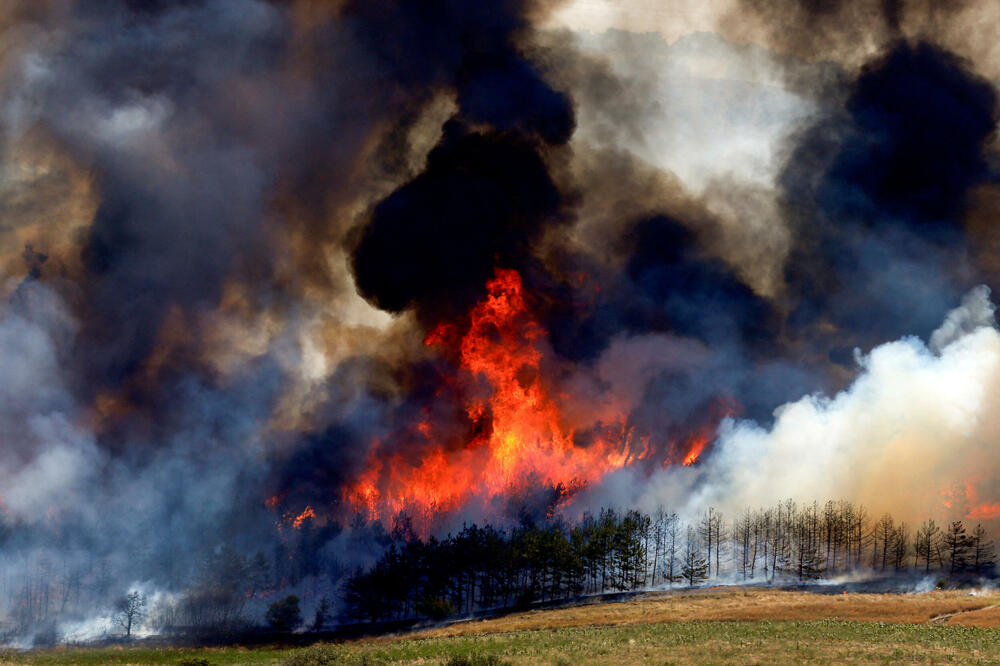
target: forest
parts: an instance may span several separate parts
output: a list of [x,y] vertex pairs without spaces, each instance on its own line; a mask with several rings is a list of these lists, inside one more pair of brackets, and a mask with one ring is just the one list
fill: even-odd
[[[318,525],[311,516],[297,528],[284,527],[271,546],[205,541],[195,569],[170,575],[186,581],[181,589],[162,588],[155,579],[140,589],[96,560],[92,567],[70,566],[53,557],[25,562],[22,577],[0,577],[0,598],[7,598],[14,612],[0,621],[0,639],[29,635],[35,643],[50,643],[75,637],[64,628],[75,618],[108,617],[107,635],[129,637],[140,627],[163,634],[205,634],[248,631],[254,628],[326,630],[341,624],[447,618],[478,612],[524,607],[586,595],[714,583],[774,583],[805,582],[851,574],[942,578],[956,584],[994,575],[995,546],[984,527],[956,521],[940,526],[930,519],[913,527],[887,514],[875,517],[862,505],[841,500],[801,505],[789,500],[768,508],[746,509],[728,517],[712,507],[690,522],[663,508],[652,513],[606,508],[572,521],[557,515],[526,514],[514,524],[467,524],[457,532],[437,537],[418,536],[408,515],[398,514],[389,526],[357,516],[346,529],[333,521]],[[137,569],[160,553],[139,543],[131,562]],[[354,561],[345,561],[343,552],[355,552]]]
[[801,506],[789,500],[767,509],[745,509],[730,518],[709,507],[693,525],[662,508],[651,515],[635,510],[603,509],[572,524],[563,520],[525,521],[510,530],[472,524],[443,538],[420,539],[397,524],[396,537],[371,569],[356,572],[345,582],[343,620],[372,621],[417,618],[441,619],[478,610],[510,608],[592,594],[643,589],[654,586],[693,586],[706,581],[733,582],[802,582],[859,572],[893,576],[906,572],[960,579],[994,575],[995,547],[981,523],[969,529],[961,520],[940,527],[930,518],[915,528],[888,515],[872,516],[864,506],[843,500]]

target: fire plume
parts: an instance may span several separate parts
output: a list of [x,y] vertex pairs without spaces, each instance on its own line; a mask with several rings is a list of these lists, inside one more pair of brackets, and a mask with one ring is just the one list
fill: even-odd
[[696,462],[709,441],[707,437],[700,435],[693,438],[690,442],[690,447],[687,454],[683,460],[682,464],[685,466],[691,466]]
[[[632,435],[623,413],[615,423],[603,423],[598,435],[582,446],[575,438],[582,426],[570,422],[560,408],[546,371],[550,356],[548,334],[532,313],[519,272],[501,268],[487,285],[487,296],[469,312],[466,328],[450,322],[438,326],[427,335],[424,344],[457,361],[461,383],[467,388],[463,410],[470,421],[482,425],[468,441],[450,443],[443,427],[428,417],[411,424],[409,436],[429,443],[417,460],[385,450],[381,442],[374,442],[364,470],[343,498],[356,510],[384,518],[403,510],[418,516],[449,510],[524,487],[528,483],[546,483],[557,489],[580,488],[600,480],[606,474],[650,455],[649,437]],[[684,465],[693,464],[711,439],[707,430],[694,436],[685,449]]]

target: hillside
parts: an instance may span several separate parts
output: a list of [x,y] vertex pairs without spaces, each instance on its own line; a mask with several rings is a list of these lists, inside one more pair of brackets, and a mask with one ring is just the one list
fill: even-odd
[[265,649],[225,648],[200,649],[64,649],[5,654],[0,664],[287,664],[294,666],[329,664],[516,664],[773,663],[929,663],[953,662],[1000,663],[1000,593],[994,590],[939,590],[923,593],[824,593],[811,591],[749,587],[648,593],[619,603],[595,603],[519,613],[491,619],[461,622],[400,635],[294,649],[273,646]]

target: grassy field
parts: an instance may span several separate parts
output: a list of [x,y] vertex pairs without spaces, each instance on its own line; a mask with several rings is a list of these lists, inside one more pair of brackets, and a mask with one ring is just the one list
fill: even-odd
[[616,665],[725,663],[742,664],[857,663],[1000,663],[1000,631],[980,628],[895,624],[862,623],[828,620],[807,622],[769,621],[747,622],[691,622],[567,628],[373,643],[361,643],[343,646],[310,648],[292,656],[288,663],[298,666],[325,664],[442,663],[450,656],[474,655],[495,656],[511,664],[612,664]]
[[0,663],[71,664],[285,664],[296,666],[328,664],[532,664],[617,664],[770,663],[1000,663],[1000,594],[963,591],[937,591],[924,594],[864,594],[830,595],[756,588],[721,588],[694,592],[648,594],[631,601],[514,614],[490,620],[462,623],[410,634],[301,649],[248,649],[232,648],[195,650],[126,648],[41,650],[0,655]]

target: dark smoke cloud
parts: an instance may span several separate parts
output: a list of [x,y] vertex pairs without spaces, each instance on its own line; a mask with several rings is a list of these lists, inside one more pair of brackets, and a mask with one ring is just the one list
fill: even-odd
[[425,171],[376,205],[355,251],[353,265],[359,290],[381,308],[397,312],[409,306],[449,302],[462,310],[472,303],[497,266],[521,268],[546,224],[560,219],[562,200],[542,160],[528,141],[507,134],[470,132],[453,122],[446,127],[441,143],[429,154]]
[[352,260],[359,292],[379,307],[396,313],[412,305],[448,304],[452,314],[469,307],[497,266],[522,268],[546,225],[561,220],[562,196],[553,183],[539,151],[545,146],[566,143],[575,123],[569,97],[547,84],[536,66],[522,54],[517,41],[527,27],[528,2],[512,1],[488,5],[469,3],[459,7],[447,2],[413,3],[361,3],[347,7],[345,14],[366,39],[379,38],[367,44],[400,86],[414,89],[419,97],[438,87],[457,95],[458,113],[445,127],[440,141],[430,154],[422,173],[376,205],[362,231]]
[[928,336],[959,296],[971,286],[963,231],[969,194],[975,187],[995,180],[986,155],[996,121],[997,99],[994,87],[970,71],[961,59],[928,43],[897,42],[880,58],[866,66],[852,84],[844,109],[822,119],[797,137],[795,149],[780,178],[796,228],[796,243],[786,268],[786,277],[798,302],[790,322],[800,327],[824,318],[835,324],[844,336],[845,347],[866,346],[907,333]]
[[[698,338],[710,344],[727,339],[742,339],[752,344],[773,333],[775,321],[769,304],[755,294],[733,274],[732,269],[719,260],[707,255],[699,247],[694,234],[677,221],[662,216],[639,222],[631,232],[636,247],[625,268],[634,288],[629,290],[646,298],[652,307],[662,312],[667,319],[669,330],[678,334]],[[640,320],[633,325],[635,330],[649,329],[648,325]]]
[[40,121],[95,173],[102,199],[81,252],[86,273],[79,356],[88,390],[119,385],[149,355],[168,308],[216,304],[226,277],[266,261],[269,235],[262,222],[264,191],[270,175],[250,136],[239,136],[225,120],[228,109],[218,108],[220,89],[232,79],[273,67],[282,19],[262,3],[186,3],[167,12],[165,6],[134,2],[130,9],[151,13],[140,19],[113,3],[82,4],[70,21],[77,34],[44,61],[45,79],[31,90]]
[[[23,251],[28,278],[3,313],[0,374],[20,398],[5,402],[3,467],[5,516],[20,526],[4,547],[38,561],[31,549],[53,550],[91,593],[73,601],[73,612],[95,613],[132,581],[152,581],[164,589],[181,590],[205,552],[226,541],[250,552],[273,542],[275,515],[262,504],[272,480],[267,468],[269,422],[301,361],[294,340],[304,287],[320,282],[328,304],[340,297],[336,275],[314,276],[286,269],[298,256],[289,236],[310,236],[302,246],[317,254],[348,225],[326,217],[347,199],[354,168],[376,125],[401,106],[362,91],[386,88],[370,56],[341,25],[324,35],[324,47],[303,55],[292,29],[293,7],[249,0],[208,0],[187,2],[80,2],[57,12],[33,11],[35,41],[25,40],[23,56],[10,58],[2,131],[5,145],[16,146],[26,132],[44,133],[72,159],[72,167],[90,173],[98,203],[93,220],[76,238],[64,238],[74,256],[52,256],[48,245],[34,244]],[[210,340],[233,315],[219,308],[228,287],[247,300],[245,311],[273,310],[274,321],[287,316],[287,328],[234,368],[221,372],[208,355]],[[276,200],[302,200],[310,215],[290,214],[286,226]],[[95,557],[113,575],[99,584],[91,579]],[[324,262],[302,260],[307,273]]]
[[[587,275],[581,294],[553,299],[553,312],[548,329],[552,333],[555,349],[566,357],[577,361],[592,360],[608,346],[612,337],[619,334],[670,333],[697,339],[707,344],[739,344],[767,346],[768,337],[776,332],[777,320],[770,304],[747,287],[724,262],[708,253],[693,231],[676,219],[662,214],[628,223],[617,243],[625,261],[619,275]],[[571,268],[599,270],[597,266],[589,267],[580,256],[568,256],[562,261],[575,263],[564,267],[568,273]]]
[[[966,62],[935,43],[901,37],[910,3],[792,3],[747,2],[779,57],[760,46],[736,47],[702,34],[683,46],[704,54],[723,48],[779,70],[812,114],[784,143],[786,160],[774,193],[726,174],[699,193],[617,144],[645,139],[646,123],[663,121],[648,61],[636,65],[637,79],[588,53],[563,34],[537,40],[533,19],[547,8],[536,2],[265,2],[261,0],[107,1],[16,6],[17,22],[31,27],[3,59],[3,167],[14,173],[37,152],[80,182],[93,215],[81,229],[49,228],[49,243],[5,220],[10,301],[0,310],[0,451],[4,516],[0,544],[12,577],[36,575],[28,562],[59,556],[92,592],[72,603],[77,620],[100,611],[123,586],[144,582],[174,594],[193,584],[198,561],[225,543],[248,553],[266,549],[285,587],[293,559],[330,594],[339,576],[389,541],[390,525],[369,525],[340,499],[376,454],[414,468],[429,450],[459,451],[490,436],[493,414],[466,409],[491,389],[461,369],[454,353],[423,347],[423,335],[442,320],[461,330],[497,268],[515,268],[524,280],[528,313],[546,331],[538,343],[542,380],[528,367],[517,381],[546,381],[565,412],[576,411],[575,446],[618,435],[633,454],[641,437],[650,439],[649,469],[684,454],[680,442],[731,412],[767,421],[779,404],[844,380],[854,349],[906,334],[928,335],[979,276],[965,228],[996,184],[989,147],[997,114],[996,90]],[[511,496],[489,500],[489,517],[540,519],[564,495],[547,480],[532,479]],[[832,54],[861,36],[882,50],[858,72],[787,54]],[[608,395],[622,395],[624,434],[587,411]],[[394,316],[381,330],[351,324],[362,299]],[[720,76],[711,82],[720,106],[756,89]],[[657,36],[611,38],[635,60],[657,47]],[[717,231],[774,214],[760,235]],[[31,217],[34,199],[4,195],[18,220]],[[287,520],[309,508],[318,518],[294,533]],[[483,519],[480,509],[463,508],[440,522]],[[783,276],[766,290],[758,274]],[[735,221],[719,219],[722,199]],[[433,439],[416,425],[434,422]]]
[[824,186],[835,191],[838,183],[855,184],[859,195],[853,196],[821,193],[826,209],[876,224],[890,216],[902,219],[922,235],[937,235],[936,225],[961,226],[967,190],[992,178],[984,153],[984,144],[994,131],[997,113],[997,96],[993,85],[969,72],[965,63],[953,55],[927,43],[910,44],[903,42],[892,48],[881,60],[864,67],[845,106],[852,124],[851,135],[843,140]]
[[444,0],[416,3],[401,3],[388,0],[349,3],[343,11],[348,23],[395,83],[420,99],[437,89],[455,92],[462,118],[475,123],[484,123],[502,131],[531,132],[550,143],[565,143],[573,128],[573,116],[569,98],[546,83],[538,67],[523,55],[518,41],[529,28],[528,13],[540,10],[539,3],[529,0],[504,0],[490,4],[448,2]]

